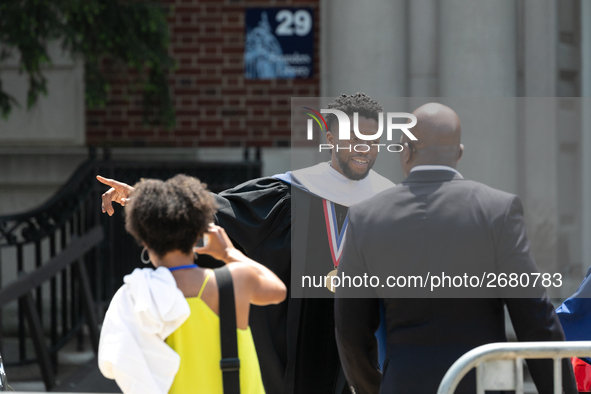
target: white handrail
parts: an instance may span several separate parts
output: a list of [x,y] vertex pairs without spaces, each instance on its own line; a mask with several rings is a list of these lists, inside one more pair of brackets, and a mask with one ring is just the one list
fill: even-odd
[[468,352],[459,358],[449,369],[443,378],[436,394],[453,394],[457,386],[463,377],[473,368],[484,362],[492,360],[510,360],[519,358],[524,359],[554,359],[554,394],[562,394],[562,384],[561,361],[563,358],[578,357],[591,357],[591,341],[572,341],[570,342],[529,342],[507,343],[493,343],[480,346]]

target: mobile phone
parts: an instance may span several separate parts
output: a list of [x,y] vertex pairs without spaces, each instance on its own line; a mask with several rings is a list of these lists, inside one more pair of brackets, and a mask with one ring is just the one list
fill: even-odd
[[209,237],[208,234],[204,234],[197,242],[196,246],[199,247],[203,247],[207,245],[209,241]]

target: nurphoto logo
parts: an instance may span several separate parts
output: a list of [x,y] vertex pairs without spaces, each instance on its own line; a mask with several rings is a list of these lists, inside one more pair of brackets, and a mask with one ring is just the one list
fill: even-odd
[[[339,147],[339,145],[327,144],[323,143],[319,144],[319,151],[325,150],[338,149],[353,150],[357,152],[366,152],[370,150],[372,146],[376,146],[380,151],[380,147],[385,147],[390,152],[401,152],[404,146],[398,143],[390,144],[384,144],[378,143],[384,131],[384,113],[378,113],[378,130],[373,134],[363,134],[359,129],[359,115],[356,111],[353,115],[353,131],[357,140],[367,141],[372,143],[364,143]],[[336,116],[339,125],[338,140],[351,140],[351,124],[349,116],[342,111],[334,109],[320,109],[320,113],[308,107],[302,107],[306,110],[311,112],[303,112],[312,118],[307,120],[307,140],[313,140],[313,126],[315,121],[323,132],[329,131],[327,123],[322,114],[332,114]],[[411,141],[418,141],[409,129],[413,127],[417,124],[417,117],[410,113],[400,112],[388,112],[386,115],[386,135],[387,141],[393,141],[393,130],[401,130]],[[411,122],[394,123],[394,119],[409,119]]]

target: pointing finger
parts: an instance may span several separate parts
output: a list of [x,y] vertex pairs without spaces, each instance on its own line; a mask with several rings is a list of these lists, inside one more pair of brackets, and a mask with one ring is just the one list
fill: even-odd
[[125,188],[127,185],[121,182],[117,181],[113,179],[106,178],[99,175],[97,175],[96,178],[98,181],[109,186],[116,188]]
[[109,186],[114,186],[114,180],[103,177],[99,175],[97,175],[96,178],[98,181]]

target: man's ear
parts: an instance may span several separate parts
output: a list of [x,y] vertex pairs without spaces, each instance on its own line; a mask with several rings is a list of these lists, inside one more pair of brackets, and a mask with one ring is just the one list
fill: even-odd
[[334,136],[331,131],[327,131],[326,134],[326,140],[328,144],[334,145]]
[[462,158],[464,149],[464,145],[462,144],[460,144],[459,154],[458,157],[457,161],[460,162],[458,161]]
[[403,144],[404,148],[401,153],[403,154],[403,158],[402,156],[403,162],[405,164],[407,164],[411,162],[413,158],[413,151],[411,147],[408,142],[404,142]]

